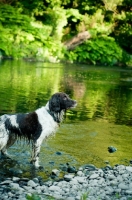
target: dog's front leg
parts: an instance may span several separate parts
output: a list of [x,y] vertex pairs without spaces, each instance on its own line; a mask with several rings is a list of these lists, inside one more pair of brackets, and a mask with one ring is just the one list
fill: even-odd
[[39,168],[40,167],[39,162],[39,158],[40,148],[41,144],[40,141],[35,141],[37,142],[33,143],[32,148],[32,156],[31,163],[36,167],[34,168]]
[[6,147],[4,147],[1,151],[1,157],[4,158],[10,158],[10,157],[7,151]]

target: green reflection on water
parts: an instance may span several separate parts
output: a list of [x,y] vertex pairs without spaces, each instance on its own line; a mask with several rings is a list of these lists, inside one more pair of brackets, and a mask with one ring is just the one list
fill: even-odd
[[[103,166],[105,160],[109,160],[110,164],[123,163],[128,163],[131,158],[132,127],[126,125],[132,125],[132,71],[120,70],[119,69],[83,66],[72,65],[37,63],[30,63],[19,61],[5,61],[0,64],[0,115],[5,113],[24,112],[28,112],[36,109],[46,104],[47,101],[54,92],[63,91],[69,94],[73,98],[77,100],[78,104],[77,108],[67,112],[67,116],[66,120],[62,125],[56,136],[47,140],[47,144],[48,148],[43,145],[41,151],[41,161],[43,165],[52,161],[57,164],[69,162],[75,164],[76,164],[75,160],[81,164],[88,163],[92,163],[98,166]],[[111,155],[107,150],[108,146],[114,146],[119,150]],[[57,157],[55,153],[57,151],[63,152],[61,156]],[[21,154],[21,146],[18,150]]]
[[[112,123],[108,123],[93,121],[84,121],[84,122],[72,124],[73,125],[64,124],[58,132],[54,138],[49,139],[48,144],[53,147],[59,151],[63,151],[67,153],[67,154],[74,155],[75,159],[79,162],[78,163],[82,165],[88,163],[94,164],[99,167],[105,166],[105,161],[109,161],[109,164],[114,165],[118,163],[119,164],[129,164],[130,159],[132,158],[131,154],[132,134],[132,129],[129,127],[125,125],[116,125]],[[114,153],[109,153],[108,150],[108,146],[113,146],[117,148],[117,151]]]

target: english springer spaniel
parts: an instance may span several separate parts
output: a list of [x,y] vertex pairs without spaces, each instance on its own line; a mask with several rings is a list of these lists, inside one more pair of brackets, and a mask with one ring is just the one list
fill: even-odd
[[17,139],[25,139],[30,142],[32,143],[32,157],[31,162],[37,169],[39,166],[39,154],[41,145],[44,139],[45,139],[53,133],[55,133],[60,123],[63,119],[67,109],[73,108],[76,107],[77,103],[75,100],[70,99],[68,95],[64,93],[58,92],[60,93],[55,93],[47,103],[45,107],[42,107],[33,112],[28,113],[24,114],[20,113],[16,114],[6,114],[1,116],[0,119],[0,146],[1,156],[8,157],[7,148],[8,148],[14,144]]

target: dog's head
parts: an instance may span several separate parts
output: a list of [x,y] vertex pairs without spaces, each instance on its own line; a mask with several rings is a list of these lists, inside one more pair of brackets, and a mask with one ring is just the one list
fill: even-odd
[[51,98],[49,101],[49,110],[52,112],[58,113],[62,111],[63,110],[65,111],[72,108],[76,107],[77,103],[75,100],[70,99],[68,95],[64,93],[60,92],[59,93],[55,93]]

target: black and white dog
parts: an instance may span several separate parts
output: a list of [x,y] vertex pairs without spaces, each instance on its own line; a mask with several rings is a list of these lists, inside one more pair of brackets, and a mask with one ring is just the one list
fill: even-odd
[[0,119],[0,147],[1,155],[7,157],[8,157],[7,148],[8,148],[14,144],[17,139],[28,139],[26,140],[32,143],[32,157],[31,162],[37,169],[39,166],[39,154],[41,145],[44,139],[45,139],[52,134],[55,133],[60,123],[63,119],[67,109],[73,108],[76,107],[77,103],[76,101],[69,98],[67,94],[59,92],[60,93],[55,93],[47,103],[45,107],[42,107],[33,112],[24,114],[18,113],[20,114],[6,114],[1,116]]

